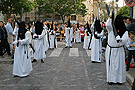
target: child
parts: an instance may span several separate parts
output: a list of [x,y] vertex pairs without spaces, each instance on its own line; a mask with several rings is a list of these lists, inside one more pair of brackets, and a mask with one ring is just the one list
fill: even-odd
[[129,33],[129,37],[126,47],[127,45],[128,51],[128,55],[127,66],[126,71],[128,71],[130,67],[130,62],[133,54],[134,61],[135,59],[135,41],[134,36],[135,38],[135,32],[134,31],[130,31]]

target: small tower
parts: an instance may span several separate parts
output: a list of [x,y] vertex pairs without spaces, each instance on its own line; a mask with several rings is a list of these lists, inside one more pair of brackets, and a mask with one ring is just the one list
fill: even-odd
[[1,10],[0,17],[0,21],[4,21],[4,17],[2,13],[2,12]]

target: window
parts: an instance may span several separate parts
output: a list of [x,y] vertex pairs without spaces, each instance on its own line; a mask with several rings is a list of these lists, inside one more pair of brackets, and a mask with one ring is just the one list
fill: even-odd
[[55,20],[60,20],[60,15],[55,15]]
[[71,20],[76,20],[76,15],[72,15],[71,18]]

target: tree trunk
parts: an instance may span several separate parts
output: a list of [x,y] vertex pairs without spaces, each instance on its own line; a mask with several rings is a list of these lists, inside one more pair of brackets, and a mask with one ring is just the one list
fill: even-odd
[[64,25],[65,21],[65,17],[66,16],[62,15],[61,16],[63,23]]

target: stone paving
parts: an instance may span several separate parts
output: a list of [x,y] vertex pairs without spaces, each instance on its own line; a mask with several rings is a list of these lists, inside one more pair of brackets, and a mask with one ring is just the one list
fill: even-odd
[[[48,50],[47,53],[47,58],[45,59],[45,63],[41,63],[41,62],[39,59],[38,62],[32,64],[33,66],[33,70],[29,76],[24,78],[14,77],[12,73],[12,64],[0,64],[0,90],[128,90],[125,85],[125,84],[120,85],[114,84],[116,85],[108,85],[108,83],[106,81],[106,71],[105,62],[103,61],[100,63],[91,63],[90,58],[87,53],[89,52],[85,50],[82,47],[82,43],[73,44],[73,48],[78,48],[74,50],[76,52],[75,56],[69,55],[71,49],[69,48],[63,48],[65,47],[64,43],[62,42],[63,43],[58,43],[58,48],[62,48],[64,49],[57,50],[61,52],[60,55],[58,51],[58,53],[56,56],[56,57],[51,54],[54,50]],[[59,56],[58,58],[57,56],[58,54]],[[54,55],[56,52],[55,50]],[[77,53],[77,57],[76,55]],[[79,53],[79,57],[78,55]]]

